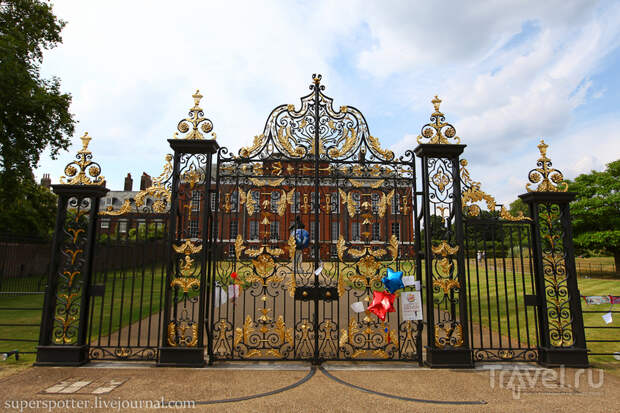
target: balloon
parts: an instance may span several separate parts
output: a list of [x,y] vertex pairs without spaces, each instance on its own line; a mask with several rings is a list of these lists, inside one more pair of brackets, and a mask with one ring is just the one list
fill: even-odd
[[371,304],[367,309],[375,314],[383,321],[385,320],[387,312],[395,312],[393,305],[395,299],[395,295],[388,292],[382,291],[373,291],[373,300]]
[[297,229],[295,232],[295,237],[296,247],[299,249],[304,249],[308,247],[309,245],[310,237],[308,232],[304,229]]
[[383,277],[382,281],[388,291],[393,294],[399,289],[404,288],[404,285],[402,280],[403,276],[403,272],[401,271],[396,272],[389,268],[387,270],[387,276]]

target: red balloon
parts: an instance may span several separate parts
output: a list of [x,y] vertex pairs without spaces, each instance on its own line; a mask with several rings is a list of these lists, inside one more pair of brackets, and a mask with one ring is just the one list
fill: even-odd
[[395,299],[395,295],[390,293],[386,291],[373,291],[373,300],[371,304],[368,308],[368,311],[375,313],[383,322],[385,320],[387,312],[395,312],[393,305]]
[[237,273],[235,272],[233,272],[230,274],[231,278],[236,279],[237,277]]

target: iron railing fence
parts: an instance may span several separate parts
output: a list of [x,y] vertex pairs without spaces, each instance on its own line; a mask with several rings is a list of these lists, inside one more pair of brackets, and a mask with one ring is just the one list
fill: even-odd
[[47,276],[51,247],[51,239],[25,235],[0,234],[0,353],[8,353],[15,350],[21,354],[32,354],[36,353],[43,301],[47,280]]

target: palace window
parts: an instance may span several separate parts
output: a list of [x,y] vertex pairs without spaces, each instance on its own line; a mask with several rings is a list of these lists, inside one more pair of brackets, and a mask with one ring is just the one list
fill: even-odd
[[127,221],[125,220],[121,220],[123,221],[119,221],[119,229],[118,229],[120,233],[126,233],[127,231]]
[[258,221],[250,221],[249,224],[249,238],[252,240],[256,240],[260,237],[258,237],[259,228]]
[[293,203],[290,208],[291,208],[291,213],[296,214],[300,212],[301,199],[301,195],[297,190],[294,194],[293,199]]
[[191,208],[192,212],[199,212],[200,210],[201,191],[195,190],[193,192],[192,190],[191,203]]
[[108,220],[101,220],[100,223],[100,228],[103,229],[108,229],[110,224],[110,221]]
[[375,241],[379,241],[381,236],[380,233],[380,223],[373,223],[372,226],[372,240]]
[[280,231],[279,233],[280,226],[278,225],[281,224],[277,221],[275,221],[270,223],[270,236],[271,240],[279,240],[280,236],[279,238]]
[[399,214],[400,208],[399,209],[400,198],[400,194],[396,193],[395,193],[393,198],[392,200],[391,209],[391,213],[394,214]]
[[260,211],[261,207],[260,206],[260,193],[257,191],[252,191],[251,193],[252,201],[254,205],[254,209],[257,211]]
[[231,221],[229,227],[230,236],[229,239],[234,239],[237,237],[238,233],[238,222],[236,221]]
[[355,210],[356,214],[359,214],[360,211],[361,199],[360,193],[356,192],[352,194],[352,198],[354,202],[355,206]]
[[372,211],[374,214],[378,213],[379,208],[379,204],[380,196],[378,193],[373,193],[371,197]]
[[361,240],[360,231],[360,223],[358,222],[353,222],[352,225],[352,240],[355,241],[359,241]]
[[338,239],[339,237],[339,222],[337,221],[333,222],[331,222],[331,239],[334,241]]
[[400,241],[400,223],[396,222],[391,223],[392,235],[395,235],[398,241],[399,239]]
[[199,221],[195,219],[189,221],[189,237],[192,238],[198,238],[199,232]]
[[276,213],[277,211],[281,196],[281,193],[277,191],[273,191],[271,194],[271,211],[272,213]]
[[338,213],[339,211],[339,196],[338,192],[333,192],[331,195],[330,199],[331,207],[331,212],[334,213]]
[[[310,236],[310,240],[314,241],[316,239],[319,237],[315,238],[315,221],[311,221],[310,224],[310,232],[309,230]],[[320,227],[319,229],[319,236],[320,238]],[[319,224],[320,226],[320,223]]]

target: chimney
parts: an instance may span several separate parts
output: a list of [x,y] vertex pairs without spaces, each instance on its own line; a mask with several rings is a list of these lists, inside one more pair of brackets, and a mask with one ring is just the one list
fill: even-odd
[[40,185],[49,189],[50,187],[51,189],[51,182],[50,175],[48,174],[43,174],[43,176],[41,180]]
[[124,191],[132,191],[133,184],[133,180],[130,173],[128,173],[124,181]]
[[141,177],[140,188],[140,190],[144,190],[151,186],[152,186],[152,181],[150,176],[144,172],[143,173]]

